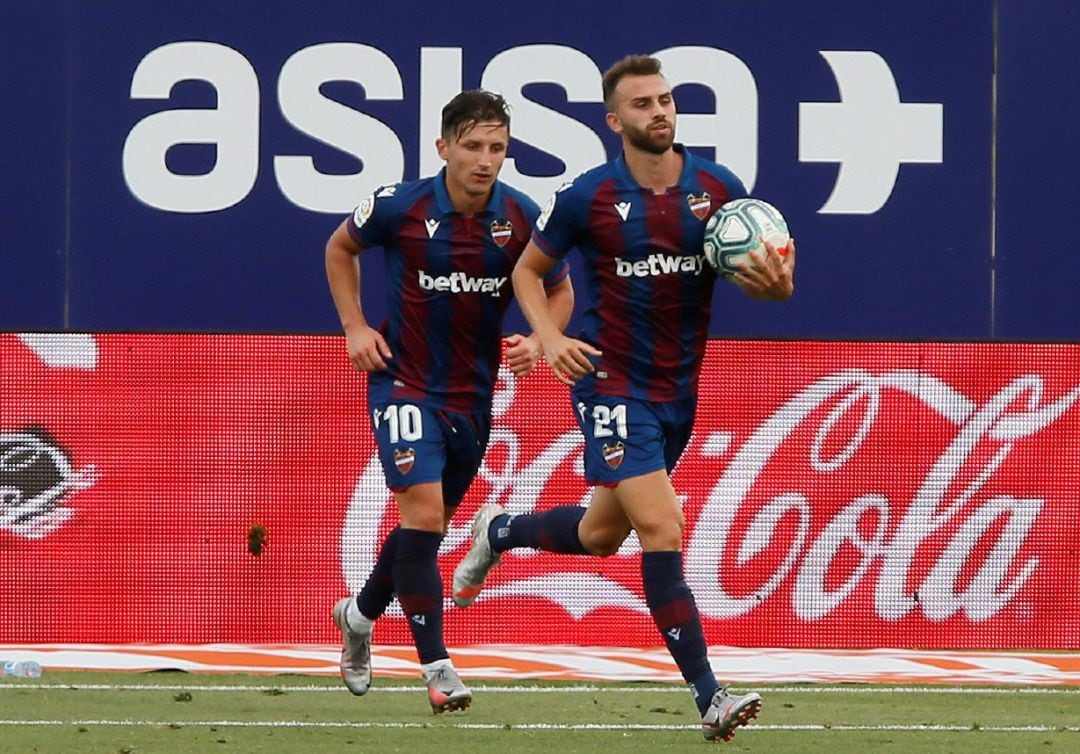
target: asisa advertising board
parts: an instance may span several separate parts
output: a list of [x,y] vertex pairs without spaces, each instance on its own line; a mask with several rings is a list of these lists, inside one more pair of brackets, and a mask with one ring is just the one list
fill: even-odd
[[[377,187],[432,174],[441,166],[434,147],[442,104],[463,88],[485,87],[505,94],[512,108],[512,142],[502,177],[543,204],[563,182],[617,154],[619,142],[604,122],[600,72],[628,52],[659,56],[680,108],[676,138],[694,150],[728,165],[755,194],[783,209],[799,245],[798,295],[783,308],[750,302],[726,285],[717,294],[710,330],[714,337],[1011,339],[1074,339],[1080,331],[1080,313],[1074,305],[1052,307],[1080,283],[1077,255],[1059,253],[1065,234],[1033,231],[1073,214],[1076,122],[1068,96],[1041,102],[1048,89],[1072,91],[1080,79],[1067,30],[1076,27],[1076,9],[1069,3],[936,2],[866,3],[844,1],[681,4],[629,0],[563,4],[505,2],[478,15],[414,0],[392,3],[146,3],[123,0],[109,3],[16,4],[0,30],[7,119],[0,141],[4,195],[0,327],[11,330],[328,333],[339,327],[326,292],[322,257],[325,241],[339,221]],[[364,258],[364,295],[373,320],[382,317],[384,276],[378,251]]]

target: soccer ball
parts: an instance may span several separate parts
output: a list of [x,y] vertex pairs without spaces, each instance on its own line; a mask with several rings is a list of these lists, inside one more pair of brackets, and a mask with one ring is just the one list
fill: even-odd
[[720,276],[727,277],[739,271],[733,263],[743,255],[761,246],[760,235],[785,253],[789,235],[787,222],[779,210],[767,202],[753,198],[743,198],[730,201],[721,206],[707,222],[704,237],[704,254],[707,261]]

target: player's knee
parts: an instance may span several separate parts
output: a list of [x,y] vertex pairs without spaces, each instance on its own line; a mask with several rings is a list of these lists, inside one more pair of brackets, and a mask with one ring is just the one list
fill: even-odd
[[592,542],[584,546],[592,555],[600,557],[609,557],[614,555],[619,551],[622,541],[602,540],[604,541]]
[[609,557],[616,554],[629,533],[629,529],[608,529],[604,530],[594,530],[587,532],[578,532],[583,546],[590,554],[600,557]]
[[643,547],[647,550],[655,549],[660,550],[681,550],[683,531],[685,524],[684,520],[681,516],[676,519],[662,521],[639,525],[637,533]]
[[414,509],[407,512],[403,511],[401,517],[402,526],[406,528],[446,534],[446,523],[441,510]]

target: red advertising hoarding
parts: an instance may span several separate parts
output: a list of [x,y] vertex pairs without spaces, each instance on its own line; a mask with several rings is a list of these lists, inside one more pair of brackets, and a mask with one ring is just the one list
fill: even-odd
[[[695,433],[672,479],[684,501],[686,570],[710,644],[735,646],[1080,649],[1080,347],[1075,345],[712,341],[706,357]],[[334,643],[338,637],[329,616],[334,600],[362,585],[380,537],[396,522],[365,413],[364,377],[348,368],[342,339],[333,337],[208,335],[0,335],[0,642]],[[447,642],[655,646],[661,643],[645,607],[640,580],[640,551],[632,535],[619,553],[606,559],[517,551],[505,556],[474,607],[446,609]],[[520,381],[503,371],[487,460],[443,543],[441,562],[445,582],[468,546],[469,518],[479,504],[496,500],[514,514],[587,501],[579,437],[565,388],[544,369]],[[376,628],[378,642],[409,644],[408,628],[395,605]]]

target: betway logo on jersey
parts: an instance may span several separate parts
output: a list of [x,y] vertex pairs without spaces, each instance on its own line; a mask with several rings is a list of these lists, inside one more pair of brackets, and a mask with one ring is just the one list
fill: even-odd
[[502,287],[507,281],[508,277],[472,277],[463,272],[456,272],[443,276],[431,276],[421,269],[418,273],[419,284],[422,290],[458,293],[486,293],[494,297],[500,297]]
[[705,261],[704,255],[685,256],[654,253],[643,259],[628,262],[620,257],[615,257],[615,266],[616,274],[620,277],[647,277],[678,273],[688,273],[694,275],[700,275],[704,267]]

